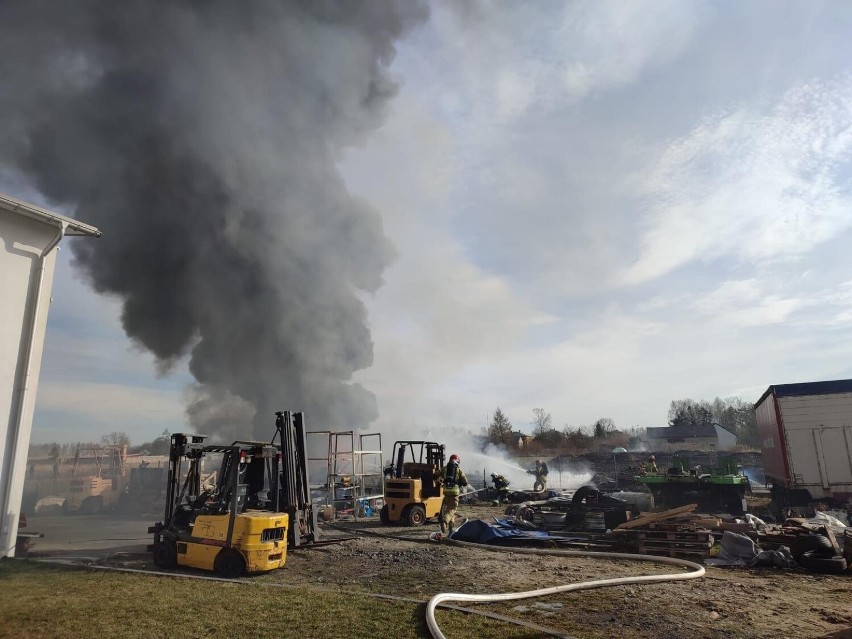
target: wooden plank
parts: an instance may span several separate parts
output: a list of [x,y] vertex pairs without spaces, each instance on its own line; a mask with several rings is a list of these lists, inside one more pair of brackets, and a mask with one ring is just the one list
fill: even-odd
[[712,539],[712,535],[709,531],[695,532],[680,532],[658,531],[648,531],[641,530],[637,531],[633,531],[632,535],[640,539],[649,539],[679,541],[706,541]]
[[[713,528],[718,528],[723,525],[720,519],[714,518],[697,518],[690,521],[690,524],[702,527]],[[740,526],[746,526],[750,528],[752,527],[748,524],[734,524]]]
[[640,548],[639,551],[640,554],[675,557],[678,556],[705,558],[710,557],[710,552],[708,548],[706,551],[701,551],[682,549]]
[[641,541],[638,545],[642,547],[675,548],[675,547],[694,548],[708,548],[712,547],[713,543],[712,541],[693,541],[671,540],[662,540],[646,539]]
[[625,530],[644,526],[656,522],[665,520],[676,516],[694,511],[697,507],[697,504],[691,504],[658,513],[652,513],[624,523],[618,526],[616,530]]
[[824,533],[831,543],[834,550],[836,556],[841,556],[842,554],[839,545],[833,532],[829,525],[825,525],[823,528]]

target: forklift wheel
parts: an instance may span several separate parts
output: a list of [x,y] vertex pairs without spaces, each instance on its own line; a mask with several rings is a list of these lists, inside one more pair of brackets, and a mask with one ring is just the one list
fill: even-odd
[[421,526],[425,523],[426,517],[425,509],[422,505],[416,504],[408,507],[403,513],[403,517],[406,521],[407,525],[414,527]]
[[175,546],[173,543],[166,541],[161,541],[154,545],[153,552],[153,561],[156,566],[162,568],[174,568],[177,564],[177,555]]
[[389,507],[386,505],[381,508],[380,513],[380,520],[382,524],[386,525],[390,525],[389,511]]
[[214,569],[217,575],[223,578],[232,579],[241,576],[244,572],[246,567],[245,562],[242,556],[239,552],[229,549],[223,549],[217,557],[214,563]]

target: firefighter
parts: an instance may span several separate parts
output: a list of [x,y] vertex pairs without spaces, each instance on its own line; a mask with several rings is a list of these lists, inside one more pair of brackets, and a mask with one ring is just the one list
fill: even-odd
[[537,459],[535,463],[535,471],[528,471],[535,476],[533,491],[538,492],[546,490],[548,470],[547,465],[541,459]]
[[491,477],[496,493],[496,498],[494,502],[495,505],[508,502],[508,487],[510,483],[503,475],[499,475],[492,472]]
[[657,474],[658,470],[655,459],[655,455],[651,455],[648,460],[645,466],[645,474]]
[[468,485],[468,481],[460,466],[460,457],[456,454],[452,454],[449,458],[449,462],[438,471],[438,481],[443,484],[444,495],[440,525],[441,532],[453,532],[455,513],[459,504],[459,499],[462,488]]

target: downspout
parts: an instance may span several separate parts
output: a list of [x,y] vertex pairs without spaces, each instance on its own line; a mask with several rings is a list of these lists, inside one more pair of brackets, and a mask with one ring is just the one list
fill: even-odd
[[16,410],[8,476],[8,481],[4,498],[3,529],[2,533],[6,540],[6,547],[2,549],[4,556],[10,554],[9,550],[14,550],[16,542],[12,537],[17,536],[18,518],[19,513],[12,514],[9,507],[11,500],[16,467],[16,461],[20,439],[21,423],[23,416],[25,403],[29,395],[33,353],[33,344],[41,312],[41,297],[43,285],[46,258],[64,237],[66,224],[60,222],[57,234],[40,253],[28,336],[25,346],[24,367]]

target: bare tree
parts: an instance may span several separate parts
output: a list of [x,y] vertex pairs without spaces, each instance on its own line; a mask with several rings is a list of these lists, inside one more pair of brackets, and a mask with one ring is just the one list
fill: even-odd
[[535,438],[539,438],[547,432],[552,430],[552,423],[551,414],[546,412],[543,408],[534,408],[533,410],[534,418],[532,423],[533,429],[533,435]]
[[615,424],[611,418],[600,418],[595,423],[593,427],[593,436],[598,439],[606,438],[608,435],[616,430]]
[[129,437],[126,433],[114,431],[104,435],[101,439],[101,444],[108,446],[119,446],[129,445],[130,441]]
[[592,437],[585,432],[582,427],[575,427],[565,424],[562,430],[562,434],[566,446],[569,451],[575,454],[586,452],[591,448],[592,441]]

